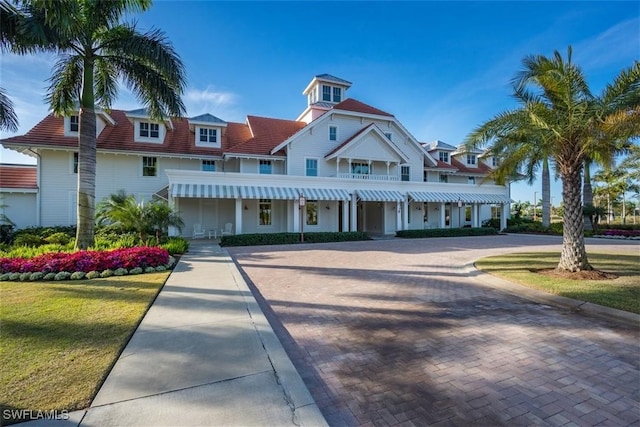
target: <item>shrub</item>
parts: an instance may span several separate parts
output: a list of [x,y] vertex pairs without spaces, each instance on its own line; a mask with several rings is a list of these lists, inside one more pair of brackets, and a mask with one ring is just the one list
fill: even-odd
[[77,271],[73,273],[70,275],[71,280],[80,280],[84,278],[85,277],[85,273],[81,271]]
[[498,235],[498,231],[494,228],[490,227],[479,228],[451,228],[429,229],[407,230],[401,230],[396,232],[396,237],[407,238],[416,238],[439,237],[449,237],[472,236]]
[[497,230],[500,230],[501,226],[501,222],[499,218],[492,218],[490,219],[484,220],[482,223],[482,227],[489,227],[493,228]]
[[24,233],[17,236],[14,240],[14,245],[17,246],[38,247],[45,243],[43,238],[35,234]]
[[101,277],[99,272],[94,270],[95,271],[91,271],[86,274],[86,278],[88,279],[92,279]]
[[43,279],[44,275],[42,272],[33,272],[35,273],[31,273],[30,280],[31,281],[38,281]]
[[5,274],[0,274],[0,281],[6,281],[10,280],[9,278],[11,274],[12,273],[3,273]]
[[16,281],[20,279],[20,273],[11,273],[9,276],[9,280],[14,281]]
[[165,243],[160,245],[160,247],[166,249],[171,255],[178,254],[183,254],[187,252],[189,248],[189,242],[187,239],[180,237],[172,237]]
[[166,271],[168,269],[164,266],[160,265],[155,268],[155,271],[160,272]]
[[[257,233],[255,234],[244,234],[228,236],[222,236],[220,246],[240,246],[271,245],[294,244],[300,242],[300,233]],[[304,234],[304,243],[315,243],[338,242],[348,241],[371,240],[367,233],[359,232],[310,232]]]
[[156,272],[156,268],[152,267],[146,267],[144,271],[144,273],[151,273]]
[[11,242],[14,236],[14,225],[10,224],[0,224],[0,242],[7,244]]
[[54,279],[56,281],[68,280],[71,275],[71,273],[64,271],[62,271],[55,274]]
[[135,275],[143,273],[143,272],[142,268],[138,267],[132,268],[134,269],[129,270],[129,274],[131,275]]
[[29,272],[25,272],[20,274],[20,281],[29,281],[31,276],[31,273]]
[[43,278],[44,281],[51,281],[55,279],[56,273],[51,272],[46,274],[45,274]]
[[100,275],[101,278],[105,278],[110,277],[114,275],[114,271],[110,269],[105,269],[107,270],[102,271]]
[[43,239],[48,243],[53,244],[64,245],[62,246],[67,245],[71,242],[72,238],[67,234],[63,232],[57,232]]
[[123,276],[127,274],[129,274],[128,273],[127,269],[120,267],[122,268],[117,268],[113,273],[114,276]]

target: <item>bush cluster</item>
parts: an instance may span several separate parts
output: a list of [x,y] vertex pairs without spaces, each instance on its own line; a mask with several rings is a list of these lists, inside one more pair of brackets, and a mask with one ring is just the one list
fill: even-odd
[[107,251],[82,251],[70,253],[49,253],[31,258],[0,258],[0,280],[19,280],[23,281],[42,280],[79,280],[84,278],[107,277],[112,275],[139,274],[143,272],[162,271],[172,267],[175,263],[175,258],[169,255],[168,250],[157,247],[137,247]]
[[[245,246],[294,244],[300,242],[300,233],[257,233],[255,234],[243,234],[239,235],[223,236],[220,242],[220,246]],[[368,234],[363,232],[310,232],[304,234],[304,243],[322,243],[335,242],[354,241],[371,240]]]
[[449,228],[429,229],[405,230],[397,231],[395,236],[403,238],[416,238],[439,237],[450,237],[473,236],[498,235],[498,231],[494,228],[490,227],[483,227],[479,228]]

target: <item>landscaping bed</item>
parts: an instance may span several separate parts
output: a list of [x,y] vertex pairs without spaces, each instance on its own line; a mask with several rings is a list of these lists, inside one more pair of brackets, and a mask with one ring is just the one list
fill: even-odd
[[[293,244],[301,242],[301,233],[257,233],[255,234],[245,234],[226,236],[221,237],[220,246],[248,246]],[[321,243],[336,242],[353,241],[372,240],[367,233],[359,232],[311,232],[303,234],[304,243]]]

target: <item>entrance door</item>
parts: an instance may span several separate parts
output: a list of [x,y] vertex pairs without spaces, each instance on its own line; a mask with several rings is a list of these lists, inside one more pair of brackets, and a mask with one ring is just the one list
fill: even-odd
[[343,226],[344,228],[343,219],[343,213],[344,205],[343,207],[344,202],[339,200],[338,205],[338,229],[339,233],[344,231]]

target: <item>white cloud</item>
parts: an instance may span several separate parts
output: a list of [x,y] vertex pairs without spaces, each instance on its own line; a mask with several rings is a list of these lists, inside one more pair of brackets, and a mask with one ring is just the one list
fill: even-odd
[[226,121],[244,121],[244,118],[237,109],[237,104],[239,96],[231,92],[219,91],[209,85],[207,88],[201,90],[193,88],[188,89],[184,95],[183,98],[189,116],[194,116],[206,113],[212,114]]
[[628,58],[637,60],[640,55],[640,16],[618,24],[595,36],[585,40],[579,43],[574,46],[575,58],[575,62],[586,69],[596,69],[605,67],[609,65],[616,64]]

